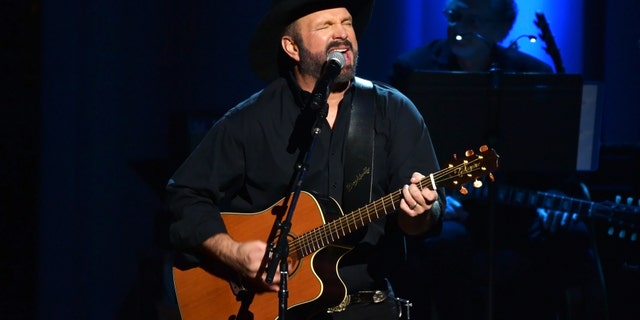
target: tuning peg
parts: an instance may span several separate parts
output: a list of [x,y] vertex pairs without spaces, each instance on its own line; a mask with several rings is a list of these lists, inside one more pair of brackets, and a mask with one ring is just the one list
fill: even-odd
[[494,173],[489,173],[489,175],[488,175],[491,182],[495,182],[495,178],[493,174]]
[[478,149],[482,152],[486,152],[485,151],[489,150],[489,147],[487,145],[483,145]]
[[634,242],[637,241],[638,234],[636,233],[638,232],[633,232],[635,233],[632,233],[630,237],[630,241]]
[[468,157],[473,156],[475,154],[473,150],[470,149],[465,152],[465,156]]
[[462,195],[466,195],[470,192],[463,186],[462,185],[459,191]]
[[627,197],[626,201],[627,205],[632,206],[633,204],[634,199],[631,197]]
[[452,157],[455,162],[457,159],[457,154],[453,154]]
[[609,236],[613,236],[615,232],[615,230],[613,226],[610,226],[608,230],[607,229],[607,233]]
[[476,188],[481,188],[483,185],[482,181],[476,179],[473,183],[473,187]]
[[615,202],[616,204],[620,204],[622,200],[622,197],[620,195],[616,195],[615,198]]
[[620,239],[624,239],[626,236],[626,230],[622,229],[621,229],[618,234],[618,236]]

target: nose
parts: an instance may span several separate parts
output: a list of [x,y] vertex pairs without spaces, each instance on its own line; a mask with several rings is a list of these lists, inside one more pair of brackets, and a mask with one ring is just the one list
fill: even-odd
[[335,29],[334,27],[333,39],[339,39],[343,40],[348,38],[349,34],[348,29],[345,25],[342,24],[337,24]]

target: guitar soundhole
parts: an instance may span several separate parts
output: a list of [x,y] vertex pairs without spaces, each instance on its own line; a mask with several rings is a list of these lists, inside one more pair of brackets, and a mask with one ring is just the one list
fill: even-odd
[[296,274],[300,267],[300,260],[289,257],[287,260],[289,265],[290,265],[292,270],[289,276],[291,278],[293,278]]

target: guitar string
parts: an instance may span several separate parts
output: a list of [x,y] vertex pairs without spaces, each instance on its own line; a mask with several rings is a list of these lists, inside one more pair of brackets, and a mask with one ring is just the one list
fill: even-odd
[[[318,250],[336,241],[375,220],[389,213],[388,209],[396,210],[396,203],[401,200],[401,194],[402,190],[397,190],[385,196],[384,196],[361,208],[357,209],[342,217],[314,229],[299,237],[294,239],[290,245],[290,253],[300,258]],[[486,157],[479,155],[476,159],[463,161],[457,165],[445,168],[433,174],[436,185],[440,184],[441,182],[452,178],[451,174],[455,172],[462,167],[475,164],[475,162],[484,160]],[[418,184],[421,189],[433,184],[430,177],[428,176],[421,180]],[[486,167],[479,166],[469,172],[482,171],[487,171]],[[376,218],[372,219],[372,208]],[[382,216],[378,211],[384,211]],[[389,199],[388,205],[386,205],[387,199]],[[467,175],[471,175],[468,171]]]
[[[384,215],[388,214],[387,208],[384,204],[387,198],[392,198],[391,205],[395,211],[395,202],[398,202],[401,194],[401,189],[397,191],[379,199],[364,207],[356,210],[341,218],[319,227],[309,232],[303,236],[295,239],[296,244],[294,253],[300,256],[304,256],[321,248],[335,241],[352,232],[351,225],[355,231],[368,223],[362,217],[367,217],[369,224],[372,220],[371,210],[366,210],[372,206],[376,215],[376,219],[381,217],[378,213],[379,204],[381,201]],[[449,167],[439,171],[432,176],[438,181],[441,178],[449,175],[460,167],[471,164],[484,157],[481,156],[476,159],[469,161],[464,161],[458,165]],[[424,188],[426,183],[432,182],[426,177],[419,182],[420,188]],[[298,247],[297,243],[302,243],[301,249],[308,248],[298,253]],[[471,171],[483,170],[487,170],[483,167]],[[329,234],[331,239],[322,235]],[[358,218],[361,222],[359,227],[357,222]],[[341,229],[342,235],[339,234]]]

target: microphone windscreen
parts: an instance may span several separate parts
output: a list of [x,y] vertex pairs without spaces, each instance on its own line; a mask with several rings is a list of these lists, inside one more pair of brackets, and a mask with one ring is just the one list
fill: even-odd
[[341,52],[337,51],[333,51],[328,54],[327,59],[328,62],[334,60],[332,61],[336,61],[340,67],[341,68],[343,67],[346,62],[346,60],[344,56]]

